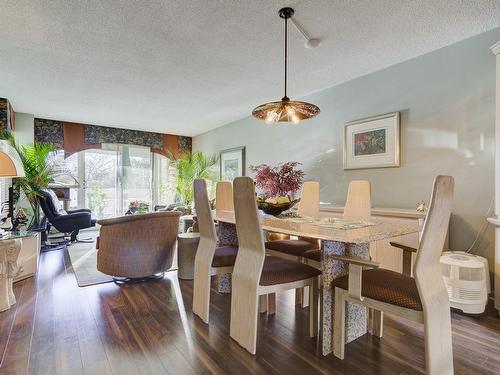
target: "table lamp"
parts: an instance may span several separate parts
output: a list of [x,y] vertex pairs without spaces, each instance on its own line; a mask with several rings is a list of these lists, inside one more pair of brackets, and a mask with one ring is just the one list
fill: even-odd
[[[9,144],[8,141],[0,140],[0,178],[4,178],[23,177],[25,176],[23,165],[18,153],[17,153],[16,149]],[[12,188],[9,188],[9,217],[13,216],[13,193]]]

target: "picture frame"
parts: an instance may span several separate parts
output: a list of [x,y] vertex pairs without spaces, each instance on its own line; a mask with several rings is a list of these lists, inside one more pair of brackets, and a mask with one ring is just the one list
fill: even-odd
[[390,113],[347,122],[344,128],[344,143],[343,164],[344,170],[360,169],[400,167],[400,111]]
[[220,151],[219,159],[220,171],[220,181],[232,181],[236,177],[241,176],[245,176],[246,167],[245,152],[245,145],[240,147],[232,148]]

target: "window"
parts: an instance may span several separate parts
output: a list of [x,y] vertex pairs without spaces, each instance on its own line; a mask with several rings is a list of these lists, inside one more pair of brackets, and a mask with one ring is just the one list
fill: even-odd
[[168,158],[162,155],[151,153],[149,148],[140,146],[113,144],[103,144],[101,149],[90,149],[76,153],[64,159],[64,151],[58,151],[55,155],[59,170],[64,171],[57,177],[57,182],[70,187],[71,208],[84,207],[91,209],[95,217],[102,218],[123,215],[128,209],[130,203],[136,201],[146,202],[152,212],[156,204],[166,206],[175,201],[175,187],[172,183],[175,179],[175,169],[171,165]]

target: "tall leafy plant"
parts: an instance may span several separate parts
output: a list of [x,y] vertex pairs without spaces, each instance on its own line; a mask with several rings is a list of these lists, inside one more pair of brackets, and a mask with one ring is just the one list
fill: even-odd
[[19,145],[11,133],[4,130],[0,131],[0,138],[8,141],[16,150],[21,160],[26,176],[13,179],[13,184],[15,189],[21,189],[24,193],[33,210],[35,217],[35,222],[38,223],[38,202],[37,198],[40,194],[40,190],[48,187],[48,184],[52,181],[56,174],[55,168],[54,164],[49,162],[51,152],[54,151],[54,147],[50,144],[36,142],[32,145]]
[[195,179],[202,178],[212,180],[216,180],[216,174],[211,168],[219,161],[216,155],[206,155],[201,152],[193,152],[187,151],[182,153],[177,157],[170,153],[169,158],[173,164],[177,172],[176,181],[176,192],[180,200],[186,208],[189,208],[193,200],[193,183]]

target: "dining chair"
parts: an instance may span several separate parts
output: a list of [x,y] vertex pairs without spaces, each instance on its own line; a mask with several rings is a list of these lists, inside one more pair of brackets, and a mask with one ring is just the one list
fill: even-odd
[[233,200],[233,192],[232,183],[228,181],[218,181],[216,184],[216,199],[215,204],[217,210],[228,211],[234,211]]
[[[343,218],[351,220],[369,220],[371,216],[371,187],[369,181],[361,180],[353,180],[349,184],[346,202],[344,209]],[[302,256],[307,264],[320,268],[321,251],[317,249],[305,251]]]
[[194,280],[193,293],[193,312],[201,318],[205,323],[209,322],[210,288],[211,282],[211,276],[216,275],[228,274],[232,272],[238,250],[237,246],[231,246],[217,247],[217,239],[214,221],[210,207],[206,183],[204,179],[196,179],[194,182],[194,199],[197,216],[197,221],[200,235],[200,239],[195,258]]
[[[364,305],[375,311],[374,317],[376,321],[374,334],[382,338],[383,328],[383,312],[385,312],[424,324],[425,359],[427,373],[434,375],[444,375],[453,374],[453,361],[450,308],[448,294],[442,277],[439,259],[444,245],[451,213],[454,185],[453,176],[437,176],[434,182],[429,209],[423,229],[420,243],[413,269],[414,278],[388,270],[378,269],[378,263],[351,257],[334,256],[335,259],[349,263],[349,274],[333,281],[335,289],[334,322],[334,356],[344,359],[345,337],[345,318],[346,302]],[[366,267],[371,268],[364,271]]]
[[232,286],[230,332],[230,336],[251,353],[255,355],[256,349],[259,296],[307,286],[311,287],[309,315],[310,324],[309,328],[311,337],[316,336],[318,331],[317,322],[317,277],[321,271],[302,263],[274,256],[267,256],[264,244],[264,239],[259,220],[255,195],[254,181],[248,177],[236,177],[233,183],[236,226],[239,244],[238,254],[232,275]]
[[[282,239],[270,241],[266,241],[265,247],[269,254],[284,257],[293,260],[302,261],[302,255],[308,251],[319,251],[320,247],[320,240],[304,237],[300,237],[297,239]],[[303,184],[300,201],[298,205],[297,214],[303,217],[316,217],[319,215],[320,201],[319,203],[320,189],[319,182],[313,181],[308,181]],[[296,303],[306,308],[308,304],[308,292],[301,289],[296,290]]]

